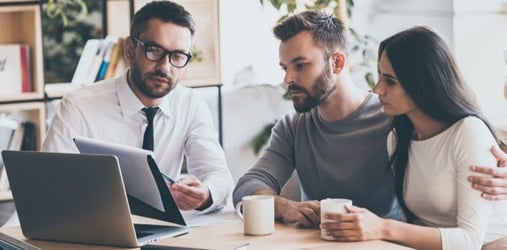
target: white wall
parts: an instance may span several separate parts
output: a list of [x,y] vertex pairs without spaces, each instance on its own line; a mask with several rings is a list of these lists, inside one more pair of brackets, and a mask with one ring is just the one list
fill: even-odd
[[507,0],[491,0],[485,1],[463,0],[431,0],[427,1],[417,0],[362,0],[355,8],[355,16],[352,23],[363,31],[372,34],[381,40],[398,31],[416,25],[425,25],[431,27],[445,39],[454,51],[458,64],[467,83],[475,93],[482,108],[487,117],[494,123],[506,123],[502,120],[507,120],[507,101],[504,95],[504,87],[507,75],[507,63],[503,53],[507,50]]
[[220,0],[219,4],[220,20],[221,62],[221,71],[222,81],[226,87],[233,84],[236,73],[245,69],[251,67],[255,76],[254,83],[263,83],[276,84],[281,82],[282,76],[282,72],[278,64],[278,42],[274,37],[271,31],[279,16],[276,10],[269,6],[263,7],[258,0]]
[[[507,0],[490,0],[484,1],[466,0],[356,0],[351,26],[363,33],[370,34],[379,40],[381,40],[394,33],[416,25],[423,25],[431,27],[444,38],[455,52],[456,57],[465,79],[475,93],[486,115],[495,123],[507,119],[507,101],[503,93],[507,75],[507,63],[503,53],[507,50]],[[274,39],[271,30],[279,16],[271,6],[262,7],[258,0],[220,0],[222,82],[227,86],[232,83],[236,73],[245,67],[252,66],[256,78],[253,83],[279,83],[283,76],[278,65],[278,41]],[[362,81],[362,75],[356,75],[357,82]]]

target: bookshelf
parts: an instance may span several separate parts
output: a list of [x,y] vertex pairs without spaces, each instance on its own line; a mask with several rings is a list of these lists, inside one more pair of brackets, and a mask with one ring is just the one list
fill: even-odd
[[36,148],[40,149],[43,140],[41,140],[45,133],[46,129],[46,122],[45,102],[41,101],[32,101],[30,102],[24,102],[5,104],[0,104],[0,112],[12,114],[14,116],[34,123],[35,127],[36,138],[39,138],[36,142]]
[[34,123],[36,127],[37,140],[36,145],[40,148],[42,137],[45,132],[45,116],[44,93],[43,60],[43,52],[41,24],[41,10],[39,1],[24,1],[20,0],[14,1],[10,1],[0,0],[0,23],[2,23],[2,28],[0,31],[0,44],[27,44],[30,48],[30,63],[32,82],[32,91],[16,94],[3,94],[0,88],[0,112],[11,114],[15,116]]
[[[8,93],[0,87],[0,113],[6,113],[20,119],[32,122],[35,126],[36,141],[35,144],[37,149],[40,149],[46,129],[46,113],[44,99],[43,48],[41,18],[41,6],[39,1],[14,0],[8,1],[4,0],[0,0],[0,22],[2,26],[0,30],[0,44],[25,44],[29,46],[30,72],[32,86],[30,92]],[[0,191],[0,201],[13,200],[10,191]]]
[[2,95],[0,89],[0,103],[22,101],[42,100],[44,96],[43,87],[44,83],[43,72],[43,52],[41,22],[41,11],[39,1],[10,1],[0,0],[0,23],[2,23],[2,28],[0,32],[0,44],[27,44],[30,48],[30,52],[33,92],[21,93],[14,95]]

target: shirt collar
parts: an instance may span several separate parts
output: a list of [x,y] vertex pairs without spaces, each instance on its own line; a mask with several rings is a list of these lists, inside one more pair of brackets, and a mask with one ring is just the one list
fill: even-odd
[[[128,85],[127,77],[128,75],[128,70],[120,77],[119,77],[116,83],[116,90],[118,97],[120,107],[124,116],[129,117],[140,112],[145,107],[140,101]],[[173,89],[164,97],[159,105],[159,107],[163,114],[171,118],[171,110],[170,99],[177,93],[181,87],[178,83],[174,89]]]

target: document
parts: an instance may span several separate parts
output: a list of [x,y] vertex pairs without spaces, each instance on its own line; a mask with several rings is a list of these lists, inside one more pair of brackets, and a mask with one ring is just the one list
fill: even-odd
[[127,194],[161,211],[165,211],[161,196],[156,182],[148,164],[147,156],[152,154],[152,152],[147,150],[131,147],[109,142],[83,137],[77,137],[73,140],[81,153],[111,154],[116,156],[119,161],[123,180],[126,188]]

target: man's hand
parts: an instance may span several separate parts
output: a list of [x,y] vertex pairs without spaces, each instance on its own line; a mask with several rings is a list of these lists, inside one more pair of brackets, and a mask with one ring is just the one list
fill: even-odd
[[212,200],[209,189],[203,185],[195,176],[189,175],[185,175],[172,184],[168,182],[167,184],[176,203],[178,207],[183,210],[201,209],[202,210],[208,207],[212,204]]
[[319,226],[320,222],[320,205],[319,201],[311,200],[313,201],[298,202],[279,196],[275,196],[275,217],[281,220],[286,223],[298,223],[304,227],[310,227],[314,228]]
[[472,183],[473,188],[482,192],[481,196],[488,200],[502,200],[507,198],[507,155],[495,146],[492,146],[490,149],[493,154],[497,160],[497,168],[486,167],[482,166],[472,166],[471,169],[473,171],[479,173],[487,174],[489,176],[471,176],[467,179]]
[[281,196],[278,196],[274,191],[266,189],[261,190],[257,190],[254,194],[265,195],[273,195],[275,198],[275,218],[284,222],[285,223],[297,223],[304,227],[311,227],[315,228],[319,226],[320,222],[320,202],[315,200],[302,202],[297,202]]

